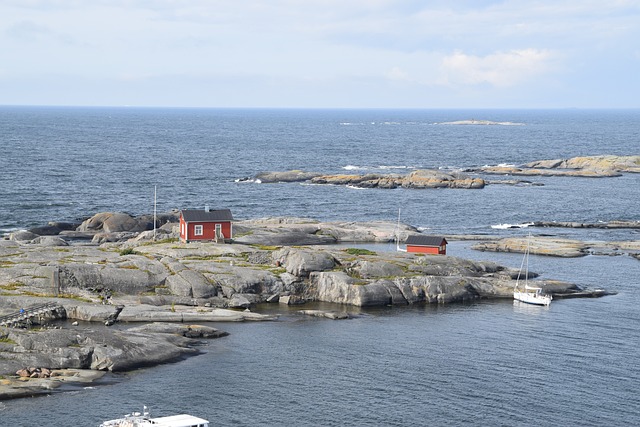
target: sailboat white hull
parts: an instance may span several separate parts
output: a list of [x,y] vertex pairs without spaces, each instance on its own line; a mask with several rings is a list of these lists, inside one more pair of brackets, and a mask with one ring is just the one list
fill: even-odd
[[515,291],[514,294],[514,299],[526,303],[536,305],[546,306],[550,305],[552,299],[551,295],[540,294],[539,292],[519,292]]
[[[520,271],[518,275],[514,289],[514,300],[520,301],[529,304],[541,306],[549,306],[552,300],[552,296],[543,292],[543,288],[539,287],[529,286],[527,281],[529,276],[528,262],[530,251],[530,246],[531,234],[529,234]],[[523,287],[520,287],[520,277],[524,277],[525,283]]]

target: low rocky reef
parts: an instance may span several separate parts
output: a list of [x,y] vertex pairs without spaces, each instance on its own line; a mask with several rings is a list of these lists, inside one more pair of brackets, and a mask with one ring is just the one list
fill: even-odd
[[536,236],[529,238],[506,238],[480,242],[473,245],[473,249],[481,251],[504,252],[513,252],[520,253],[524,252],[529,243],[529,249],[531,254],[566,258],[572,258],[593,255],[611,256],[628,255],[640,260],[640,241],[605,242],[599,241],[586,242],[575,240],[552,237]]
[[624,173],[640,173],[640,156],[625,156],[604,155],[600,156],[595,156],[577,157],[566,159],[543,160],[535,161],[520,166],[512,165],[485,166],[480,168],[469,168],[464,171],[469,172],[488,174],[523,176],[562,176],[585,177],[616,177],[620,176]]
[[126,371],[176,361],[200,352],[197,347],[204,339],[219,338],[229,334],[214,328],[197,325],[162,323],[151,323],[123,330],[117,330],[101,327],[85,327],[41,329],[0,328],[0,400],[46,394],[58,389],[64,389],[65,385],[88,383],[98,380],[108,371]]
[[572,221],[536,221],[529,224],[534,227],[553,228],[582,228],[605,229],[640,229],[640,221],[624,220],[618,220],[614,221],[605,221],[593,223]]
[[413,171],[406,175],[396,174],[345,174],[329,175],[295,170],[286,172],[267,172],[256,175],[254,180],[264,183],[289,182],[308,182],[314,184],[340,185],[361,188],[379,188],[390,189],[401,188],[422,189],[447,188],[480,189],[485,186],[484,180],[459,173],[447,173],[437,170],[421,169]]
[[[471,174],[525,176],[563,176],[586,177],[617,177],[625,173],[640,173],[640,156],[625,156],[603,155],[599,156],[576,157],[568,159],[540,160],[521,165],[499,165],[468,168],[461,172],[447,172],[437,169],[418,169],[405,174],[392,173],[388,174],[375,173],[359,174],[326,174],[297,170],[264,172],[252,177],[237,179],[237,182],[248,181],[262,183],[287,183],[304,182],[320,185],[339,185],[360,188],[370,188],[393,189],[398,188],[421,189],[449,188],[472,189],[481,189],[490,184],[517,185],[544,185],[524,180],[488,180]],[[460,124],[481,124],[461,122]]]

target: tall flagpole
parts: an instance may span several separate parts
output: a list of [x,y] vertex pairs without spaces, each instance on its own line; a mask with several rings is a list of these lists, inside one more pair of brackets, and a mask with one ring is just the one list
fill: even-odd
[[156,221],[157,215],[157,185],[154,185],[154,218],[153,223],[154,221],[153,228],[153,239],[155,242],[156,238],[156,225],[157,219]]

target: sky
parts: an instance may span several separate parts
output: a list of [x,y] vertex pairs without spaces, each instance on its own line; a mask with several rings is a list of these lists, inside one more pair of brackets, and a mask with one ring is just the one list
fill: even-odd
[[541,0],[537,1],[443,0],[4,0],[0,0],[0,105],[49,105],[262,108],[640,108],[640,0]]

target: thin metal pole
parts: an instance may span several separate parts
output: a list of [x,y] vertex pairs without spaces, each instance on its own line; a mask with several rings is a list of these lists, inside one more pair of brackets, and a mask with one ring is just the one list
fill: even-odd
[[154,221],[153,228],[153,239],[155,242],[156,238],[156,225],[157,219],[156,221],[157,215],[157,185],[154,185],[154,218],[153,223]]

